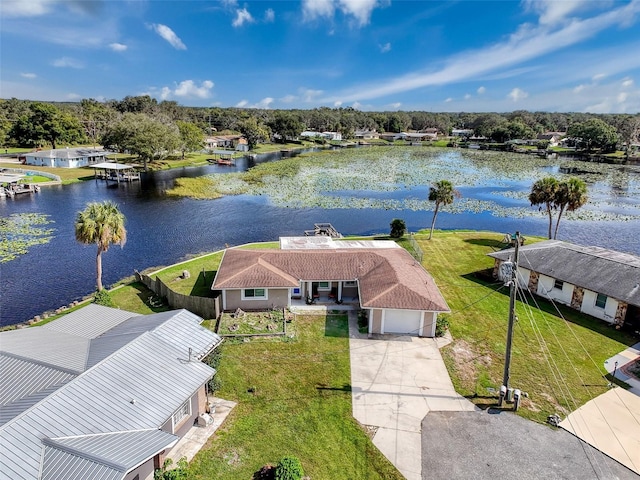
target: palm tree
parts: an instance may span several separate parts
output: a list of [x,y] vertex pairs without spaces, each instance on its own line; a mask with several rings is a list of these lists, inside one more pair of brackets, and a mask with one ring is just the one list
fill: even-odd
[[556,193],[558,189],[558,181],[552,177],[546,177],[537,181],[536,181],[532,187],[529,199],[532,205],[539,206],[539,210],[542,210],[542,205],[544,205],[549,218],[548,237],[550,240],[552,237],[552,209],[555,208],[555,203]]
[[431,240],[440,205],[449,205],[453,203],[455,197],[459,197],[460,193],[456,190],[454,188],[451,182],[447,180],[437,181],[435,185],[430,187],[428,200],[436,202],[430,232],[428,239]]
[[88,203],[85,210],[78,212],[75,223],[75,232],[76,240],[85,244],[91,244],[95,243],[97,246],[96,269],[97,277],[97,291],[103,290],[102,279],[102,267],[101,256],[103,252],[106,252],[111,244],[123,246],[126,242],[125,218],[115,203],[108,201],[102,203],[96,202]]
[[578,178],[570,178],[569,180],[560,182],[555,195],[554,204],[559,211],[553,238],[556,239],[560,220],[564,211],[574,211],[582,206],[586,203],[588,198],[586,193],[587,191],[586,183]]

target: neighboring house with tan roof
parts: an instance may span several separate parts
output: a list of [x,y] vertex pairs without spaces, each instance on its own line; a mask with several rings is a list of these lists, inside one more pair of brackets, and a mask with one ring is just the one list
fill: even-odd
[[[555,240],[547,240],[520,248],[518,271],[518,277],[520,285],[539,295],[616,325],[626,324],[634,330],[640,330],[640,257],[595,246],[582,246]],[[495,259],[494,275],[499,278],[503,277],[499,266],[513,255],[513,248],[487,254]]]
[[434,336],[437,314],[450,311],[431,275],[409,253],[392,242],[366,242],[333,240],[325,236],[318,244],[318,237],[293,237],[279,250],[226,249],[212,286],[212,290],[221,290],[223,310],[230,311],[237,309],[257,309],[291,307],[299,298],[309,301],[352,302],[369,311],[369,333],[402,333],[430,337]]
[[206,409],[206,384],[216,371],[201,361],[222,341],[219,336],[200,325],[202,319],[184,309],[141,316],[131,312],[91,304],[40,327],[18,329],[0,333],[0,480],[151,480],[167,454]]

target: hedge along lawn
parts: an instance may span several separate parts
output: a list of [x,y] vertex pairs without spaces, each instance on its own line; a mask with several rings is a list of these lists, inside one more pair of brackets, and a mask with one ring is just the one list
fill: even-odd
[[293,455],[300,459],[306,475],[314,479],[399,479],[403,478],[370,441],[366,433],[352,417],[348,332],[346,315],[330,315],[329,320],[323,315],[298,316],[287,326],[287,330],[295,332],[295,338],[286,340],[239,342],[225,341],[218,373],[223,388],[216,395],[239,403],[222,426],[190,464],[190,479],[248,479],[266,463],[276,464],[284,455]]
[[[497,391],[502,383],[508,319],[509,289],[501,284],[479,278],[475,273],[493,267],[494,261],[485,254],[501,248],[504,234],[481,232],[447,232],[437,231],[430,242],[425,234],[415,236],[424,253],[423,265],[431,273],[452,310],[449,320],[454,343],[441,350],[456,390],[480,406],[496,405]],[[530,295],[527,300],[532,307],[530,312],[522,301],[517,301],[516,310],[518,321],[514,330],[510,386],[528,393],[529,397],[522,402],[519,414],[542,423],[551,414],[565,415],[608,389],[603,362],[634,343],[633,338],[608,326],[604,322],[562,306],[560,310],[567,321],[562,320],[551,303],[535,297],[540,309],[536,308]],[[538,336],[532,324],[540,331]],[[546,345],[548,352],[544,351],[542,345]]]

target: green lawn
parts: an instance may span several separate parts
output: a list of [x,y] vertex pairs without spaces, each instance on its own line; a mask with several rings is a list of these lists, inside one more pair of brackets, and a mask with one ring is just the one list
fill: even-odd
[[[424,266],[433,276],[452,311],[449,317],[450,327],[454,342],[441,351],[457,391],[479,405],[494,405],[497,398],[495,394],[502,382],[508,316],[509,294],[508,288],[476,273],[493,267],[493,259],[485,255],[501,247],[502,234],[482,232],[445,232],[437,231],[430,242],[425,235],[417,235],[416,239],[424,252]],[[608,326],[604,322],[564,307],[560,308],[564,321],[550,302],[528,296],[529,307],[519,300],[516,307],[518,320],[514,332],[510,385],[530,394],[522,403],[520,412],[523,416],[542,422],[551,414],[571,411],[607,390],[608,379],[604,377],[603,361],[634,343],[633,338]],[[536,301],[541,310],[535,308]]]
[[307,475],[314,479],[399,479],[403,478],[372,444],[364,431],[351,416],[350,370],[346,316],[330,315],[329,320],[324,316],[299,316],[288,325],[288,331],[296,332],[294,339],[244,342],[226,342],[222,348],[223,355],[218,374],[222,382],[220,397],[238,402],[228,419],[190,464],[191,479],[248,479],[266,463],[276,464],[284,455],[294,455],[300,459]]

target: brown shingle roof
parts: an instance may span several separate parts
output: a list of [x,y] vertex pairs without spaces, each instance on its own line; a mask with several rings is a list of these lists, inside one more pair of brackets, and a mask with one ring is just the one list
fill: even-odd
[[359,280],[361,303],[365,308],[389,308],[437,311],[449,311],[447,304],[431,276],[405,249],[388,249],[282,250],[259,250],[229,249],[225,252],[212,287],[217,290],[259,287],[279,287],[286,288],[299,286],[299,281],[342,281]]

